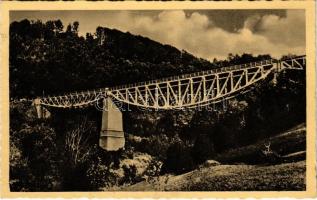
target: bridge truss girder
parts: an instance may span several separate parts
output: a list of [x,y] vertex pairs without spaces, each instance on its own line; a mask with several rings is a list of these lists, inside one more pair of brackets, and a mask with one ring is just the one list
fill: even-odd
[[257,82],[264,79],[272,72],[287,69],[304,70],[306,65],[306,56],[300,56],[298,57],[279,61],[275,60],[268,60],[257,62],[204,71],[196,73],[177,76],[140,83],[88,91],[71,93],[66,95],[55,96],[36,99],[35,104],[49,107],[66,108],[79,108],[93,104],[100,99],[104,99],[110,96],[113,100],[122,102],[128,104],[146,108],[161,109],[172,109],[184,107],[193,107],[218,102],[231,97],[234,94],[247,88]]
[[199,76],[181,78],[177,80],[166,81],[158,82],[151,84],[126,88],[110,91],[107,94],[117,101],[141,107],[156,109],[174,109],[184,107],[192,107],[215,102],[226,98],[232,94],[249,86],[260,80],[266,78],[275,68],[275,63],[269,63],[269,64],[220,72],[216,73],[209,73]]

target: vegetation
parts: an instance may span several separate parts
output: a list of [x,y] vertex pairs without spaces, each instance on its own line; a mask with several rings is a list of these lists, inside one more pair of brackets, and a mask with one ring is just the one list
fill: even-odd
[[162,167],[162,172],[165,173],[174,173],[179,174],[192,170],[194,167],[194,163],[193,158],[191,154],[190,148],[185,145],[182,141],[177,141],[171,145],[168,149],[166,153],[167,157]]
[[25,106],[20,104],[16,105],[10,105],[10,111],[11,123],[16,126],[10,128],[10,182],[11,190],[18,191],[48,191],[53,190],[57,187],[56,182],[59,178],[58,168],[58,164],[55,162],[57,158],[57,147],[55,142],[56,138],[56,134],[54,130],[46,124],[41,121],[35,120],[35,118],[27,118],[24,113],[28,111]]
[[145,182],[141,182],[131,186],[120,188],[125,191],[304,191],[306,188],[306,182],[305,174],[306,166],[305,161],[300,161],[302,162],[288,163],[277,165],[264,166],[252,165],[222,165],[198,169],[185,174],[174,176],[163,176],[150,183]]
[[[265,191],[282,190],[305,190],[305,170],[306,166],[305,159],[302,149],[305,149],[305,123],[300,125],[275,136],[260,141],[255,144],[230,150],[226,152],[217,155],[213,158],[220,161],[223,164],[212,166],[203,164],[188,173],[177,175],[162,175],[158,177],[151,182],[144,181],[131,186],[121,188],[122,190],[135,191],[141,191],[145,190],[150,191],[224,191],[257,191],[261,190]],[[265,145],[270,144],[271,150],[281,156],[279,162],[270,159],[270,155],[265,156],[260,154],[266,150]]]
[[200,176],[203,177],[201,181],[196,183],[195,182],[190,185],[188,189],[192,191],[261,191],[289,191],[293,190],[296,191],[305,190],[306,186],[305,185],[305,162],[300,162],[293,164],[294,163],[287,164],[268,166],[250,166],[246,165],[228,166],[215,167],[213,175],[209,176]]
[[[237,55],[229,54],[227,59],[211,62],[194,56],[183,50],[179,50],[169,45],[164,45],[141,36],[137,36],[112,29],[98,27],[94,34],[89,33],[84,37],[78,35],[79,26],[78,21],[68,25],[65,32],[61,20],[47,22],[22,20],[24,21],[10,23],[10,118],[10,186],[12,191],[65,191],[94,190],[134,183],[143,179],[137,173],[137,169],[131,166],[119,166],[123,158],[132,158],[136,152],[143,152],[154,157],[145,175],[153,177],[161,173],[172,173],[179,174],[190,171],[208,159],[215,159],[219,155],[223,155],[231,149],[253,144],[261,140],[277,134],[297,124],[305,122],[306,111],[305,72],[285,71],[277,76],[277,83],[273,82],[273,75],[264,81],[255,85],[251,90],[223,104],[215,104],[212,111],[206,108],[198,110],[150,111],[141,111],[131,107],[132,112],[124,112],[124,130],[127,136],[132,135],[132,139],[127,138],[126,151],[107,152],[97,146],[98,142],[101,113],[93,108],[87,108],[79,110],[65,110],[51,109],[52,118],[43,120],[36,118],[30,102],[18,100],[31,99],[37,96],[59,94],[65,92],[111,86],[175,75],[271,58],[271,55],[255,55],[247,54]],[[118,178],[115,170],[123,170],[124,178]],[[232,157],[223,162],[237,162]],[[254,158],[244,158],[242,162],[247,162]]]
[[[267,157],[263,155],[262,150],[266,150],[266,146],[270,146],[271,151],[281,156],[284,156],[295,152],[306,151],[306,133],[305,124],[302,124],[294,130],[290,130],[285,133],[281,135],[274,136],[257,142],[257,143],[237,148],[234,148],[224,152],[218,154],[213,157],[222,163],[230,164],[239,163],[243,162],[249,164],[262,164],[266,162],[270,163]],[[286,162],[285,158],[281,157],[278,162]]]
[[71,91],[96,88],[122,84],[168,76],[180,73],[186,73],[209,68],[212,64],[205,60],[196,58],[192,55],[184,51],[180,51],[172,46],[162,44],[140,36],[136,36],[113,29],[98,27],[94,35],[87,33],[86,37],[79,36],[78,33],[79,26],[78,21],[68,25],[66,31],[63,31],[63,25],[60,20],[54,21],[49,21],[44,24],[40,21],[31,22],[27,20],[10,23],[10,84],[11,98],[21,97],[20,98],[39,96],[46,94],[52,94]]

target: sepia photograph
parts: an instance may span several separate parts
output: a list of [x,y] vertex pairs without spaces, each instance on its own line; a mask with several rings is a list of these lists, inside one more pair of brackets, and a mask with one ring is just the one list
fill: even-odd
[[307,134],[307,117],[315,108],[307,109],[307,71],[316,68],[306,59],[307,49],[307,13],[305,9],[259,9],[215,9],[208,7],[197,9],[108,9],[98,10],[22,9],[9,11],[8,34],[9,125],[8,142],[8,185],[10,192],[78,192],[193,191],[307,191]]

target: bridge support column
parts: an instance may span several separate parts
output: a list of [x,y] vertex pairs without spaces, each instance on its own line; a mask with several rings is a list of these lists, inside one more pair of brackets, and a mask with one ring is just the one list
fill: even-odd
[[33,106],[34,105],[36,110],[37,116],[39,119],[43,119],[41,118],[45,119],[49,118],[51,115],[51,114],[45,107],[41,105],[40,100],[38,97],[37,100],[36,98],[33,102]]
[[35,99],[33,103],[35,107],[37,115],[37,116],[39,119],[43,118],[43,109],[40,103],[40,99],[36,98],[38,99]]
[[104,149],[108,151],[116,151],[122,148],[124,148],[125,144],[125,141],[123,129],[123,125],[122,114],[118,107],[114,104],[110,97],[106,97],[108,98],[105,98],[103,104],[104,102],[102,117],[102,122],[100,135],[99,142],[99,146]]

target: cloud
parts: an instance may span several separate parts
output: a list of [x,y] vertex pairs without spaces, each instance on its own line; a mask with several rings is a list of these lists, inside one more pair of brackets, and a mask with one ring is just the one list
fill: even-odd
[[145,36],[165,44],[170,44],[180,49],[183,49],[199,57],[211,60],[214,58],[221,59],[226,58],[229,53],[238,54],[246,53],[259,54],[270,54],[275,57],[291,53],[296,54],[305,54],[305,14],[304,10],[284,10],[277,13],[273,10],[238,10],[232,11],[212,10],[198,11],[166,10],[164,11],[43,11],[39,12],[29,11],[21,11],[15,12],[10,16],[10,20],[21,20],[25,18],[36,20],[40,19],[44,21],[56,19],[61,19],[66,27],[67,24],[75,21],[79,21],[79,33],[84,36],[89,32],[94,33],[97,26],[101,26],[115,28],[125,32],[128,31],[134,34]]
[[101,25],[145,36],[165,44],[170,44],[180,49],[183,49],[197,56],[211,60],[214,58],[221,59],[226,58],[229,53],[240,54],[244,53],[261,54],[270,54],[275,57],[291,53],[298,54],[305,54],[305,18],[304,11],[298,10],[288,10],[285,17],[281,17],[274,15],[266,15],[262,16],[254,15],[246,19],[242,28],[234,33],[226,31],[214,25],[212,19],[203,14],[194,12],[187,16],[184,11],[179,10],[171,11],[161,11],[157,16],[137,15],[133,14],[127,11],[118,12],[110,18],[104,19]]
[[297,10],[288,10],[286,18],[281,18],[274,15],[270,15],[264,16],[261,22],[259,29],[261,34],[265,35],[271,42],[276,43],[282,43],[287,44],[292,47],[301,46],[305,46],[305,16],[303,11]]

